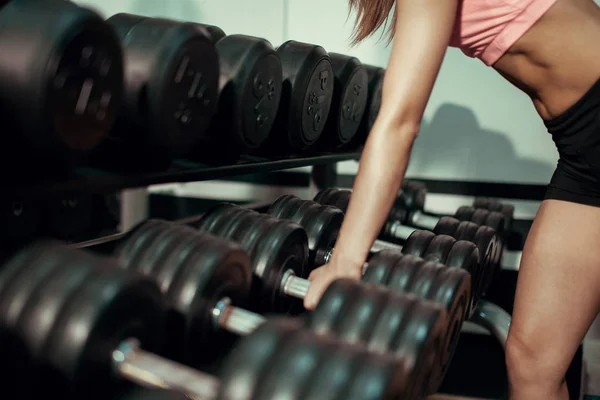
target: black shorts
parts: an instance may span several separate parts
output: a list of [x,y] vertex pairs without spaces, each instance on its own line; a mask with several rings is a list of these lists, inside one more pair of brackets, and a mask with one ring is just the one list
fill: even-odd
[[544,122],[556,145],[559,153],[558,164],[546,192],[545,198],[560,200],[594,206],[600,206],[600,80],[598,80],[582,98],[557,118]]

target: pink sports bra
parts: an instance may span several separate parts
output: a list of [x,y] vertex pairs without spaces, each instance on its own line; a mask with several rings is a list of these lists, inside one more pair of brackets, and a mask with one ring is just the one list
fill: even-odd
[[451,40],[450,46],[460,48],[467,56],[480,58],[487,66],[492,65],[521,37],[534,25],[557,0],[461,0]]

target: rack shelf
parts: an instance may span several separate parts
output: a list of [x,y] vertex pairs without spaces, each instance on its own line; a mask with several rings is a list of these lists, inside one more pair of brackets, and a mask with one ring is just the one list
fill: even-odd
[[218,179],[239,175],[250,174],[332,163],[349,160],[358,160],[361,152],[345,152],[308,156],[273,159],[268,159],[253,157],[245,157],[233,164],[213,166],[185,161],[179,161],[175,163],[166,171],[147,173],[138,173],[125,175],[87,168],[76,170],[72,176],[55,179],[49,179],[43,182],[23,182],[12,184],[8,183],[5,187],[5,193],[15,193],[19,194],[47,192],[74,191],[83,191],[101,193],[116,191],[129,188],[144,187],[155,184],[193,182]]

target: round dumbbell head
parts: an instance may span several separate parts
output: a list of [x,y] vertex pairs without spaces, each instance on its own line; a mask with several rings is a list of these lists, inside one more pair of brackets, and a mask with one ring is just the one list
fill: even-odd
[[142,17],[128,14],[116,14],[107,20],[119,33],[125,56],[125,97],[123,107],[123,119],[143,130],[145,140],[175,156],[188,154],[203,142],[210,121],[217,108],[219,69],[218,54],[207,30],[197,24],[185,23],[163,19]]
[[331,110],[324,132],[319,141],[325,148],[338,148],[352,141],[357,133],[365,113],[368,97],[368,77],[365,69],[357,58],[337,53],[329,53],[335,79]]
[[362,122],[353,142],[360,146],[364,145],[365,142],[372,127],[375,122],[381,106],[382,93],[385,69],[378,67],[364,64],[363,67],[367,73],[368,81],[368,93],[365,113]]
[[345,213],[348,207],[348,206],[352,192],[351,190],[340,189],[334,188],[327,188],[322,190],[314,197],[314,201],[323,205],[327,205],[335,207],[341,210]]
[[25,343],[33,360],[33,365],[27,376],[35,398],[50,392],[59,397],[102,398],[110,397],[117,388],[112,369],[112,352],[120,342],[129,338],[138,338],[145,350],[154,351],[160,348],[163,324],[163,304],[160,290],[152,281],[140,275],[122,269],[109,259],[105,259],[52,242],[40,242],[25,248],[8,262],[0,272],[0,323],[4,331],[16,335]]
[[301,320],[289,318],[283,319],[276,318],[268,321],[260,326],[250,335],[241,340],[239,345],[226,360],[223,367],[221,389],[218,399],[247,398],[259,399],[291,397],[299,399],[311,399],[317,397],[335,400],[375,398],[407,398],[408,377],[406,373],[408,366],[404,363],[385,355],[375,354],[369,351],[363,346],[353,346],[328,336],[320,335],[305,329]]
[[180,226],[159,220],[150,220],[135,229],[117,248],[114,255],[125,268],[139,272],[155,280],[161,289],[168,305],[168,357],[195,366],[205,366],[215,362],[232,343],[236,337],[225,332],[217,332],[213,312],[220,300],[229,299],[233,305],[244,306],[250,291],[252,277],[249,257],[239,246],[232,242],[221,239],[207,233],[203,233],[186,226]]
[[463,221],[469,221],[479,225],[488,226],[495,230],[497,234],[501,236],[504,234],[505,220],[502,214],[503,213],[486,210],[481,208],[476,208],[469,206],[461,206],[456,212],[454,216],[457,219]]
[[383,68],[372,66],[366,66],[369,82],[369,94],[368,103],[367,126],[370,131],[378,115],[381,104],[383,86],[385,71]]
[[462,221],[459,225],[454,236],[458,240],[467,240],[476,244],[479,250],[480,260],[477,276],[474,276],[474,287],[478,292],[479,297],[483,295],[496,272],[499,269],[502,249],[501,242],[498,236],[494,230],[487,226],[480,226],[474,223],[466,221]]
[[307,326],[319,333],[332,334],[344,341],[352,344],[361,343],[367,346],[372,351],[385,354],[391,353],[403,359],[412,369],[409,381],[414,383],[411,392],[415,394],[426,394],[430,378],[434,372],[437,353],[443,347],[448,320],[445,310],[440,306],[430,302],[422,302],[415,296],[405,293],[397,293],[378,286],[343,279],[335,281],[327,288],[315,310],[307,316]]
[[215,44],[220,40],[227,36],[226,35],[225,33],[220,27],[212,25],[204,24],[197,24],[199,23],[195,24],[202,27],[208,32],[212,40]]
[[486,209],[490,211],[494,211],[502,213],[504,217],[504,231],[509,232],[512,226],[512,222],[514,218],[514,205],[504,204],[496,200],[485,198],[478,197],[474,199],[473,206],[475,208],[479,208]]
[[483,209],[475,209],[472,216],[470,221],[478,225],[490,227],[495,230],[498,235],[504,235],[504,228],[505,224],[504,217],[500,212],[496,212]]
[[458,227],[461,222],[457,219],[452,217],[445,216],[440,218],[438,222],[432,231],[437,235],[446,235],[453,236],[458,228]]
[[402,253],[419,257],[423,258],[423,255],[431,242],[436,236],[433,232],[425,230],[415,230],[407,239],[404,244],[402,249]]
[[468,272],[471,277],[471,302],[470,307],[467,312],[467,317],[471,317],[477,306],[480,297],[477,285],[480,273],[480,254],[476,245],[470,241],[458,240],[454,244],[444,263],[449,267],[457,268]]
[[470,306],[471,290],[471,280],[468,272],[457,268],[449,268],[442,264],[424,260],[418,257],[403,254],[393,250],[382,250],[374,255],[369,261],[368,267],[361,281],[384,286],[395,292],[410,293],[422,299],[432,301],[441,305],[446,309],[448,317],[448,328],[446,332],[443,348],[439,350],[438,374],[432,378],[430,392],[435,392],[442,381],[457,344],[460,330]]
[[198,221],[193,224],[198,229],[226,239],[238,242],[250,255],[253,272],[258,278],[253,281],[253,291],[261,309],[270,311],[274,310],[287,311],[298,302],[294,299],[281,297],[281,283],[290,270],[296,276],[305,277],[307,273],[305,266],[309,255],[307,234],[301,226],[291,221],[277,219],[269,215],[264,214],[232,204],[224,203],[211,209]]
[[322,133],[329,114],[333,95],[334,75],[328,54],[321,46],[289,40],[276,49],[282,65],[284,86],[287,88],[282,95],[275,129],[280,133],[269,146],[271,151],[282,150],[272,147],[279,144],[292,151],[303,150],[315,143]]
[[445,265],[462,269],[466,271],[470,274],[472,287],[471,296],[471,304],[469,308],[468,315],[472,315],[479,299],[478,282],[480,271],[480,254],[476,245],[469,241],[461,240],[457,240],[453,237],[448,235],[437,235],[433,232],[422,230],[415,230],[409,237],[403,246],[402,253],[420,257],[426,260],[431,261],[438,262]]
[[424,210],[425,205],[425,201],[427,193],[427,189],[425,185],[419,182],[407,180],[403,182],[401,189],[400,196],[402,197],[407,207],[412,210]]
[[59,160],[74,159],[98,146],[108,135],[116,118],[123,88],[123,59],[118,39],[113,30],[94,12],[67,1],[10,1],[0,11],[0,21],[3,31],[0,40],[0,53],[7,55],[0,60],[0,96],[3,100],[3,113],[22,134],[19,138],[27,148],[44,156],[53,155]]
[[264,39],[242,35],[230,35],[219,40],[216,45],[221,67],[219,110],[216,115],[211,130],[215,135],[224,136],[224,131],[228,133],[221,142],[223,146],[232,147],[246,151],[260,147],[270,134],[279,106],[282,89],[282,67],[278,56],[270,43]]
[[315,268],[326,263],[330,252],[334,246],[344,217],[344,213],[335,207],[325,206],[310,200],[304,200],[292,195],[284,195],[277,199],[270,207],[267,213],[276,218],[292,220],[302,226],[306,231],[308,238],[308,244],[310,252],[309,263],[311,269]]
[[456,242],[456,241],[453,237],[446,235],[435,235],[429,243],[427,247],[422,251],[421,257],[427,260],[436,262],[445,263]]
[[457,209],[453,217],[461,221],[471,221],[472,218],[476,210],[475,208],[468,206],[462,206]]

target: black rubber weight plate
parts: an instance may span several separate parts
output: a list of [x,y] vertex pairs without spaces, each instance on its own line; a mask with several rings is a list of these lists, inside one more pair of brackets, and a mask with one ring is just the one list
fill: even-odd
[[[35,394],[29,375],[34,364],[31,353],[24,338],[16,331],[15,327],[22,310],[29,298],[31,293],[37,286],[42,285],[46,277],[59,265],[58,258],[42,257],[44,246],[40,243],[36,243],[25,248],[12,257],[1,269],[0,278],[0,367],[4,381],[3,389],[8,397],[12,392],[14,398],[21,398],[25,399],[34,398]],[[44,268],[39,267],[37,276],[26,277],[29,266],[43,264]]]
[[216,400],[226,400],[242,398],[253,398],[261,383],[261,379],[269,365],[271,360],[278,350],[294,332],[302,328],[302,321],[298,319],[287,318],[283,320],[276,318],[264,323],[248,336],[242,339],[235,349],[226,359],[220,374],[221,382],[221,390]]
[[422,257],[431,242],[436,236],[433,232],[424,230],[415,230],[406,240],[402,249],[402,253],[407,254],[413,255],[418,257]]
[[[118,268],[104,265],[80,287],[76,294],[70,297],[68,305],[62,310],[61,319],[54,324],[51,335],[51,340],[45,350],[45,358],[63,373],[74,381],[73,391],[85,398],[94,398],[99,393],[111,394],[113,388],[111,387],[112,365],[111,352],[103,349],[116,348],[121,341],[133,337],[140,340],[142,348],[151,352],[157,352],[162,341],[161,334],[164,326],[162,298],[159,290],[153,282]],[[82,329],[87,335],[78,334]]]
[[339,230],[343,221],[344,215],[339,209],[329,206],[325,206],[310,200],[303,200],[294,196],[289,196],[283,201],[274,203],[273,211],[269,210],[269,214],[273,215],[274,217],[292,220],[302,226],[306,231],[308,238],[308,244],[310,252],[309,263],[309,268],[312,269],[324,264],[327,254],[333,247],[336,241]]

